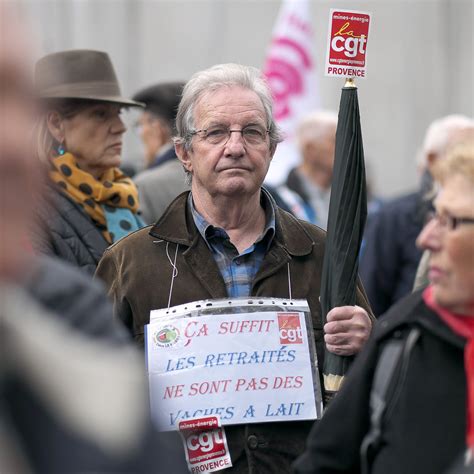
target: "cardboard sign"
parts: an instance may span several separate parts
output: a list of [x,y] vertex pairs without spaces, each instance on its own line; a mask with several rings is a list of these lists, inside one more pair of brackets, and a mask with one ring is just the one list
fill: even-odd
[[221,425],[219,416],[206,417],[183,421],[179,422],[179,430],[183,440],[186,458],[191,474],[196,473],[207,473],[225,469],[232,466],[231,460],[224,429]]
[[194,418],[219,415],[223,425],[317,419],[323,414],[314,340],[309,341],[304,312],[270,312],[220,313],[208,315],[167,318],[154,318],[145,328],[146,344],[152,414],[159,429],[163,431],[176,430],[181,421]]
[[371,14],[365,12],[331,9],[330,11],[327,52],[326,58],[325,71],[326,76],[365,78],[367,65],[367,44],[369,36],[369,30],[371,19]]

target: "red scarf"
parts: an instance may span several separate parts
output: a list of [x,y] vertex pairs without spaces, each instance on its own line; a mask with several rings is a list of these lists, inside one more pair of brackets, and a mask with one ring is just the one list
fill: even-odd
[[428,286],[423,293],[423,298],[427,306],[437,313],[442,320],[457,334],[467,339],[464,351],[464,361],[466,377],[467,395],[467,405],[466,409],[467,417],[467,433],[466,438],[467,446],[474,455],[474,315],[467,316],[453,313],[437,304],[434,300],[432,286]]

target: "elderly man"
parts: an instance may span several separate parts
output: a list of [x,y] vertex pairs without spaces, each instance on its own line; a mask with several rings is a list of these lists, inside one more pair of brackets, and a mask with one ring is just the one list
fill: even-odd
[[140,134],[145,150],[146,169],[133,178],[138,188],[141,215],[145,222],[150,223],[156,222],[166,209],[170,202],[182,192],[189,189],[182,166],[176,156],[172,139],[175,129],[175,119],[184,83],[178,82],[160,83],[140,91],[134,95],[134,100],[145,103],[145,109],[138,122],[140,129]]
[[143,143],[145,151],[145,168],[150,169],[160,166],[177,158],[176,157],[172,139],[174,134],[176,114],[180,99],[184,83],[180,82],[170,82],[168,83],[159,83],[139,91],[133,96],[133,100],[144,103],[145,109],[138,120],[137,124],[139,128],[140,137]]
[[[226,63],[195,74],[185,87],[177,116],[176,152],[192,181],[192,190],[179,196],[155,225],[141,230],[122,240],[107,251],[99,265],[97,275],[105,281],[115,304],[116,312],[139,342],[143,342],[145,325],[149,322],[151,310],[204,299],[248,296],[305,298],[309,301],[319,361],[322,367],[324,339],[319,297],[325,232],[308,223],[300,221],[276,207],[262,185],[276,147],[281,137],[272,115],[271,94],[259,71],[253,68]],[[285,473],[290,471],[291,462],[303,449],[312,422],[282,422],[261,424],[226,426],[226,432],[233,465],[229,472]],[[334,308],[328,316],[329,321],[325,327],[327,348],[337,354],[348,355],[358,352],[367,338],[371,327],[368,304],[363,291],[360,287],[357,296],[359,306]]]

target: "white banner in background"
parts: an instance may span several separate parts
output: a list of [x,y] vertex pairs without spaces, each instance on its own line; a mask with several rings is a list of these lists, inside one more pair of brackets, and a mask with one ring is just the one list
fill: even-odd
[[165,431],[177,429],[179,422],[191,418],[219,415],[223,425],[249,423],[316,419],[321,413],[320,402],[316,403],[315,392],[320,394],[318,373],[314,344],[309,344],[304,312],[279,312],[275,311],[208,315],[168,318],[153,318],[150,324],[146,326],[146,345],[152,413],[159,429]]
[[320,105],[319,91],[314,60],[314,38],[309,0],[283,0],[281,8],[274,29],[271,43],[264,67],[264,73],[270,85],[274,98],[274,115],[277,122],[285,134],[286,138],[278,147],[266,180],[271,184],[279,184],[285,180],[288,173],[300,160],[294,140],[295,131],[298,123],[305,115],[317,109]]

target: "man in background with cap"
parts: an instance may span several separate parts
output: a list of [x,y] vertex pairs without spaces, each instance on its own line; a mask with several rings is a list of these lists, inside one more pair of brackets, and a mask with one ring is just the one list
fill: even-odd
[[176,156],[172,139],[174,134],[176,113],[184,83],[180,82],[158,83],[142,90],[135,94],[134,99],[141,102],[145,103],[146,107],[138,121],[139,133],[145,148],[145,165],[147,169],[134,178],[139,190],[142,217],[148,223],[153,223],[160,217],[170,202],[179,194],[189,188],[185,181],[185,175],[181,165]]

